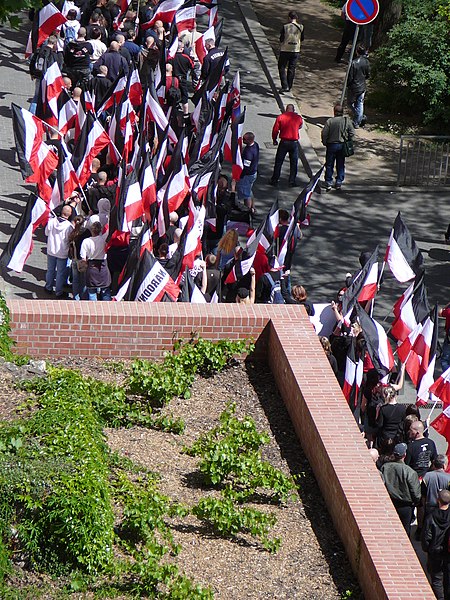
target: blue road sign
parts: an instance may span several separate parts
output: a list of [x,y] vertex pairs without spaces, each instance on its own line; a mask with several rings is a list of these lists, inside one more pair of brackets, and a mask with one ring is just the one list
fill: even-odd
[[345,10],[349,20],[358,25],[365,25],[373,21],[377,17],[379,10],[379,4],[378,0],[348,0],[346,4]]

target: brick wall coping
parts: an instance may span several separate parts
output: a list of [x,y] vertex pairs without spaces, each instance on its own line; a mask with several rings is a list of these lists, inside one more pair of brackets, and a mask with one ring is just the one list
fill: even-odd
[[11,317],[12,334],[19,352],[45,357],[66,354],[120,358],[136,356],[161,357],[161,351],[171,347],[173,333],[186,338],[193,331],[209,339],[253,337],[257,342],[257,355],[267,360],[288,410],[300,441],[318,482],[335,526],[343,542],[353,569],[368,600],[432,600],[434,596],[419,562],[391,503],[379,474],[371,459],[360,433],[304,309],[297,306],[282,306],[227,304],[212,305],[85,302],[22,300],[8,300]]

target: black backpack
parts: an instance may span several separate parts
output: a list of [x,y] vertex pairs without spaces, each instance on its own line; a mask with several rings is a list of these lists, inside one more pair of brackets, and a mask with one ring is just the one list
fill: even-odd
[[53,52],[45,46],[40,46],[32,55],[30,59],[29,68],[29,72],[32,77],[38,78],[42,78],[47,69],[57,59],[53,56]]
[[171,106],[176,107],[179,103],[181,100],[181,93],[180,89],[175,87],[174,82],[174,78],[172,75],[172,82],[170,88],[167,90],[166,95],[166,101],[169,106]]
[[265,273],[266,276],[271,286],[270,299],[269,297],[268,304],[285,304],[281,291],[281,285],[280,280],[274,280],[270,273]]

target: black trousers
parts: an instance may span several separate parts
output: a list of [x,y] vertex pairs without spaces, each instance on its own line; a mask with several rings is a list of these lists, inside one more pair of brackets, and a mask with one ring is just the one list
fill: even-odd
[[279,180],[283,163],[287,154],[289,154],[290,163],[289,184],[295,184],[297,175],[299,151],[299,141],[291,141],[283,140],[279,142],[276,154],[274,169],[271,181],[275,184]]
[[296,63],[297,63],[299,57],[299,53],[291,52],[280,52],[278,63],[278,67],[281,85],[282,88],[289,91],[292,87],[295,76]]

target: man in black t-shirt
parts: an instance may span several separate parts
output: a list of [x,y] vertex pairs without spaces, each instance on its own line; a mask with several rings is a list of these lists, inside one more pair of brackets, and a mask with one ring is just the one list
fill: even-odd
[[405,463],[415,470],[421,479],[429,470],[433,461],[437,457],[437,452],[435,444],[430,438],[425,438],[423,434],[424,430],[424,424],[420,421],[414,421],[411,425],[408,433],[410,440],[408,447]]

